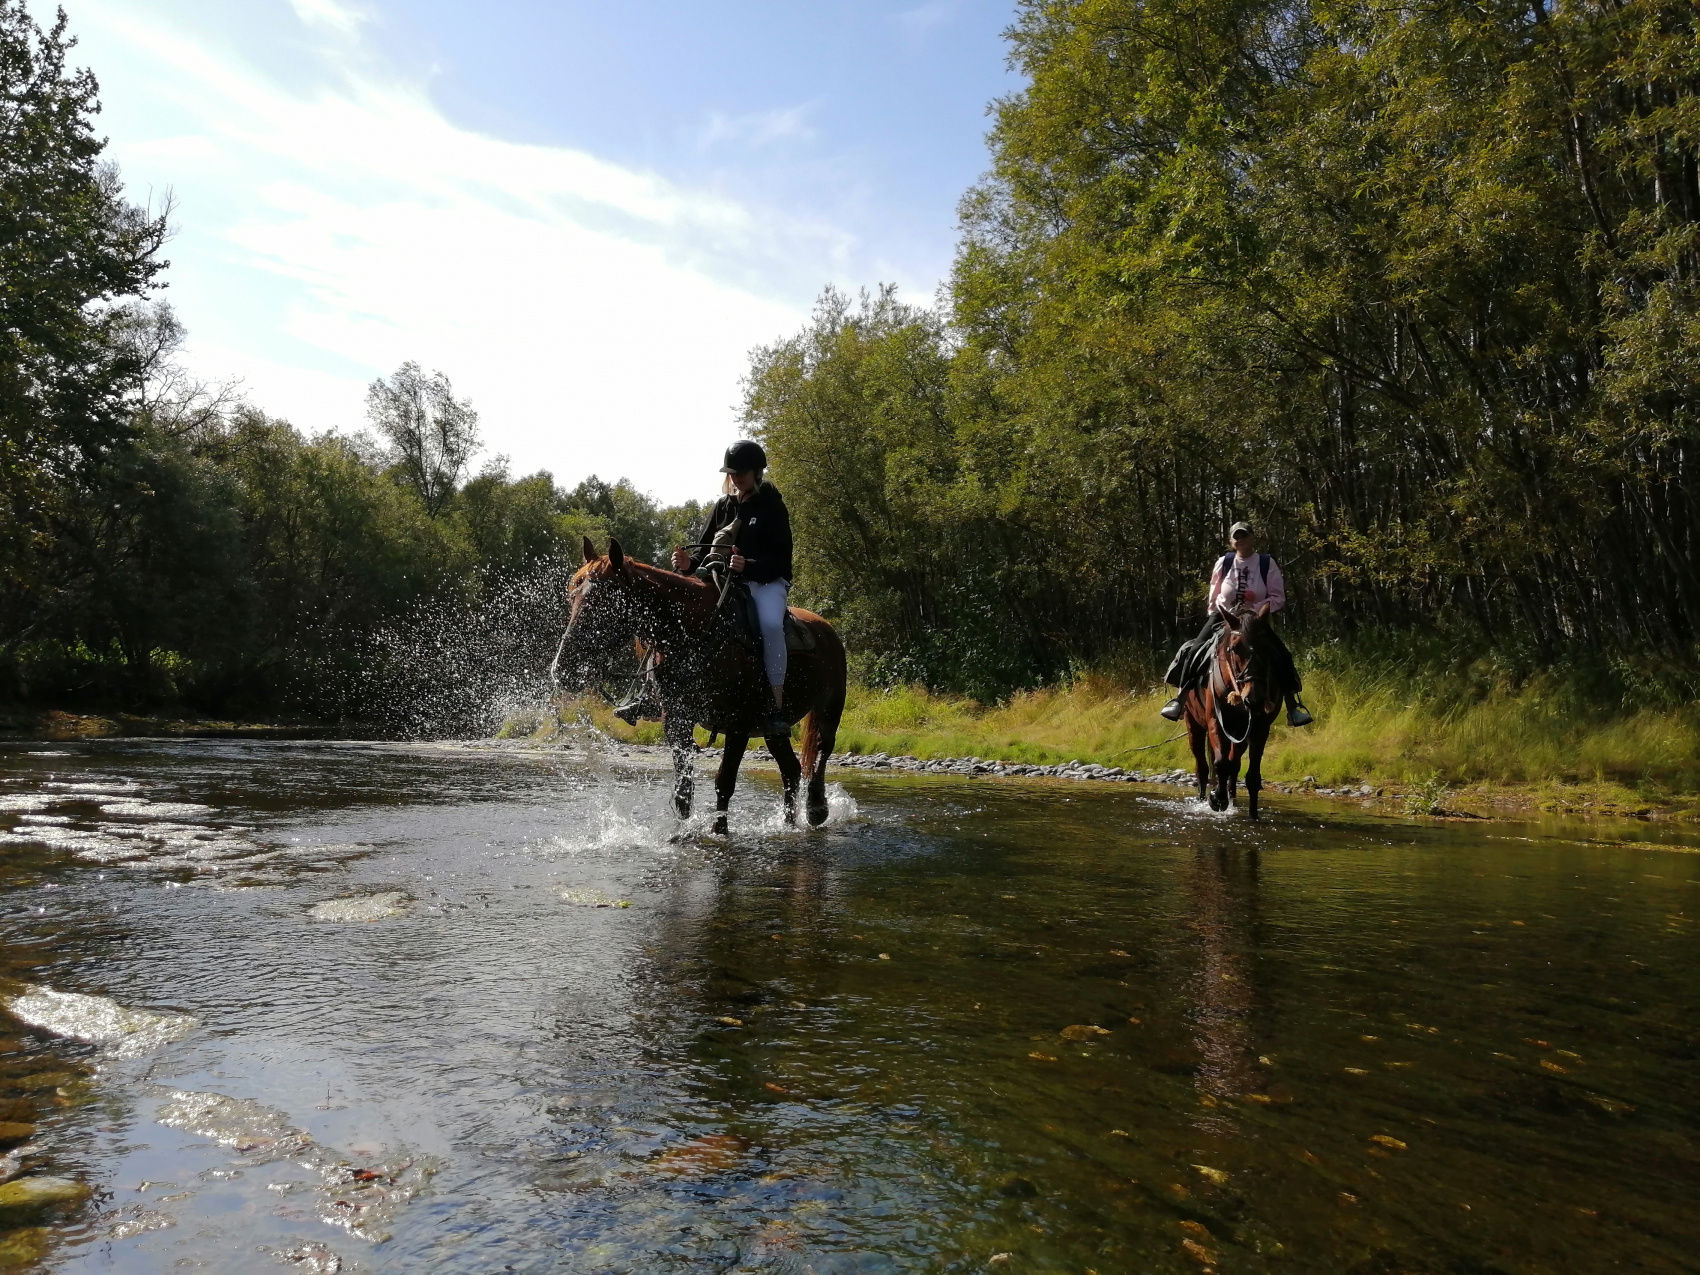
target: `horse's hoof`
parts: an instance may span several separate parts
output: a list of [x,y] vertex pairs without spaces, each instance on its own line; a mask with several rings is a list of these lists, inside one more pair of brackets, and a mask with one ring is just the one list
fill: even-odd
[[722,814],[716,817],[712,826],[712,831],[714,835],[723,836],[728,835],[728,821],[726,815]]
[[830,807],[826,802],[817,803],[810,802],[807,812],[808,821],[811,826],[818,826],[826,822],[830,814]]

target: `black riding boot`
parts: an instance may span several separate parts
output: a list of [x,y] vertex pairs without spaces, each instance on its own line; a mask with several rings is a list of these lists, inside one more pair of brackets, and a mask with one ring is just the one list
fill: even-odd
[[766,735],[772,737],[778,735],[789,737],[791,724],[783,711],[775,702],[770,684],[767,691]]

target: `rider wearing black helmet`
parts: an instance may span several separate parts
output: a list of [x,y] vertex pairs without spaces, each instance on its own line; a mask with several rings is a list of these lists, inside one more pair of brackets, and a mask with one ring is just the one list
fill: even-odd
[[764,665],[774,701],[770,730],[789,732],[782,710],[787,658],[783,627],[792,570],[792,535],[788,510],[778,489],[762,477],[768,461],[762,448],[752,440],[738,440],[726,450],[722,467],[724,495],[715,503],[693,549],[674,548],[671,565],[680,572],[695,572],[717,553],[744,582],[754,600],[761,627]]

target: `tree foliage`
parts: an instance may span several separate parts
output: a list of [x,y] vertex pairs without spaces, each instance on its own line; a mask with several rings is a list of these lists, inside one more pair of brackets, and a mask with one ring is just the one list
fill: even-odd
[[[1576,651],[1693,653],[1700,638],[1700,361],[1700,18],[1680,0],[1517,0],[1390,6],[1355,0],[1025,0],[1008,37],[1027,86],[996,104],[991,174],[966,196],[947,315],[896,324],[849,320],[830,294],[808,333],[757,355],[747,402],[808,535],[853,545],[872,514],[880,549],[857,547],[865,579],[806,555],[807,586],[837,600],[870,641],[915,655],[939,683],[961,678],[934,655],[938,618],[953,589],[985,597],[984,624],[1033,680],[1130,642],[1153,654],[1195,623],[1202,578],[1230,520],[1250,515],[1287,567],[1295,619],[1315,633],[1403,629],[1526,651],[1542,662]],[[891,413],[899,401],[907,423],[867,452]],[[826,451],[848,471],[816,483]]]
[[87,474],[125,437],[138,367],[134,349],[115,337],[125,300],[145,293],[164,264],[158,254],[165,237],[165,217],[128,203],[114,171],[99,160],[104,143],[93,131],[97,86],[91,73],[66,66],[71,42],[63,13],[45,31],[32,20],[21,0],[0,0],[0,607],[17,607],[21,589],[38,582],[66,482]]

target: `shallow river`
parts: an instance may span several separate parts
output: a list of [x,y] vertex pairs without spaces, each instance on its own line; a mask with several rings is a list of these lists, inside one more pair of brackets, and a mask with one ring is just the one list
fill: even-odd
[[769,776],[747,775],[730,838],[672,837],[664,775],[619,760],[451,747],[129,741],[0,749],[0,1171],[0,1261],[64,1271],[640,1271],[1556,1272],[1700,1270],[1700,856],[1657,827],[1410,824],[1277,797],[1261,827],[1119,785],[845,776],[825,828],[782,829]]

